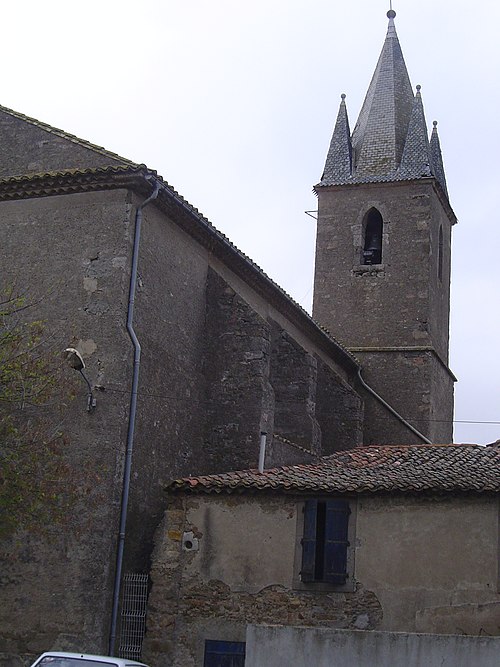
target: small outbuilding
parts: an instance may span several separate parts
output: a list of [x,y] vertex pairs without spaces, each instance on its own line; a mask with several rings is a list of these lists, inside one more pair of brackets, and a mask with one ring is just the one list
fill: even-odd
[[500,448],[469,445],[369,446],[335,453],[312,464],[184,478],[171,482],[168,487],[168,509],[157,533],[152,573],[153,583],[149,607],[147,650],[159,663],[175,666],[209,665],[211,650],[232,652],[243,661],[247,624],[270,624],[413,633],[484,635],[500,635],[499,533]]

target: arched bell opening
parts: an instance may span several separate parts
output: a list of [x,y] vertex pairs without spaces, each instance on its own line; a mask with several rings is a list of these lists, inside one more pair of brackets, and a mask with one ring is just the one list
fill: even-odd
[[382,263],[382,249],[383,227],[383,220],[379,211],[372,207],[366,214],[363,222],[364,238],[361,262],[364,265],[376,265]]

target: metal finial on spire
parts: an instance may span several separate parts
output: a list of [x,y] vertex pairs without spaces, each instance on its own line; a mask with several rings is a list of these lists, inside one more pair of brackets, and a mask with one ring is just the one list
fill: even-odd
[[433,123],[434,130],[435,129],[437,129],[438,121],[434,120]]
[[390,8],[388,12],[387,13],[387,17],[390,19],[394,19],[396,15],[396,12],[393,10],[392,5],[392,0],[390,0]]
[[344,93],[341,94],[341,99],[344,100],[346,99],[346,94]]
[[416,86],[417,93],[420,93],[421,87],[420,83],[419,85],[418,83]]

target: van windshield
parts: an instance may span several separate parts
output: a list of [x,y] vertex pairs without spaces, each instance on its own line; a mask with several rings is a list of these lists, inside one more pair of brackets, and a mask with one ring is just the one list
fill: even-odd
[[114,667],[118,667],[116,662],[103,661],[99,660],[99,661],[81,658],[69,657],[46,656],[41,661],[37,663],[37,667],[107,667],[105,666]]

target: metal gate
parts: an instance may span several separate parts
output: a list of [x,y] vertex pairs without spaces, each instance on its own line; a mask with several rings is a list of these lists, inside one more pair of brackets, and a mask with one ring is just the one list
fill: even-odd
[[119,652],[119,657],[130,659],[140,660],[142,651],[142,645],[145,632],[146,616],[148,592],[148,574],[125,574],[123,578],[120,639]]

